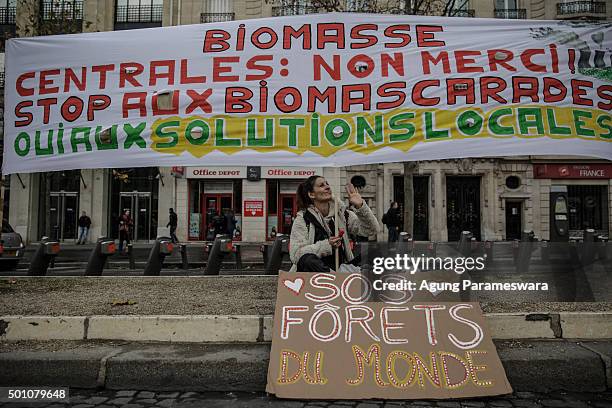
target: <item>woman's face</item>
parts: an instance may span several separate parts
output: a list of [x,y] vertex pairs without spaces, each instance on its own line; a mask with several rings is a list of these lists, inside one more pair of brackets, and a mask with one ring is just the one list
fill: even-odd
[[331,188],[324,177],[320,177],[316,179],[313,187],[313,191],[308,193],[310,198],[315,202],[329,202],[332,198],[332,193]]

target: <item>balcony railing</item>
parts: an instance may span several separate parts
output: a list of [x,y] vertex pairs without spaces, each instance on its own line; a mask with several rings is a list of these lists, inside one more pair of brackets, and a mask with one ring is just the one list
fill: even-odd
[[5,83],[5,72],[3,71],[1,72],[0,73],[0,89],[4,89]]
[[450,12],[450,16],[457,17],[468,17],[472,18],[475,17],[475,10],[473,9],[461,9],[457,10],[453,10]]
[[0,25],[14,25],[15,23],[16,9],[15,7],[0,7]]
[[586,13],[589,14],[606,14],[606,2],[600,1],[573,1],[575,2],[557,3],[557,15],[569,15]]
[[201,13],[200,16],[200,23],[220,22],[231,21],[235,19],[235,13]]
[[75,21],[83,19],[83,1],[79,0],[61,3],[57,2],[41,2],[41,17],[43,21],[51,21],[55,22],[66,21]]
[[495,18],[508,19],[526,19],[527,13],[526,14],[526,9],[522,8],[520,9],[496,9],[494,10],[494,14]]
[[287,5],[285,6],[274,6],[272,9],[273,16],[277,17],[280,16],[290,16],[297,15],[314,14],[318,12],[317,8],[311,6],[303,5]]
[[137,5],[133,6],[116,6],[115,21],[117,23],[157,23],[161,24],[163,15],[163,5]]

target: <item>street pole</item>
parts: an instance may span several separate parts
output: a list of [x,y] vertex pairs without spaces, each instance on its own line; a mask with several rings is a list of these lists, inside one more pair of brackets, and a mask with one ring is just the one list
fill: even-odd
[[414,217],[414,199],[413,176],[418,167],[418,162],[404,162],[404,226],[404,232],[408,233],[410,237],[413,237],[413,233],[414,227],[413,223]]

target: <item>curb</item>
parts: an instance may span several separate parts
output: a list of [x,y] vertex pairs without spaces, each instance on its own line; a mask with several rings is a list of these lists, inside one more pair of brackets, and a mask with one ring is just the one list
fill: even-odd
[[[267,315],[191,315],[187,316],[167,315],[118,315],[114,316],[0,316],[0,340],[116,340],[207,343],[211,342],[238,343],[255,343],[271,341],[273,316]],[[585,339],[589,340],[612,339],[612,312],[564,312],[560,313],[498,313],[484,314],[493,339]]]
[[[165,391],[264,391],[266,382],[270,348],[270,344],[193,344],[127,343],[116,345],[92,342],[94,344],[63,344],[61,348],[50,351],[16,351],[0,353],[0,386],[33,386],[38,385],[88,388],[131,389]],[[606,368],[599,354],[589,348],[597,347],[609,357],[612,355],[612,342],[591,342],[584,344],[574,342],[553,340],[498,342],[496,346],[508,378],[515,391],[546,392],[556,390],[580,392],[595,392],[604,391],[611,378],[606,378]]]

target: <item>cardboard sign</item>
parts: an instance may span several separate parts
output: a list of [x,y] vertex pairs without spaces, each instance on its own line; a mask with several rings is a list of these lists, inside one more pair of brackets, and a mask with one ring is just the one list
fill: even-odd
[[281,272],[279,276],[272,346],[266,391],[281,398],[346,399],[380,398],[387,399],[459,398],[505,394],[512,391],[486,326],[478,303],[419,302],[410,301],[389,303],[360,301],[360,294],[370,287],[360,274],[298,273]]
[[[413,160],[433,160],[463,157],[534,155],[582,155],[612,160],[612,95],[609,70],[612,46],[608,24],[583,22],[571,25],[564,21],[512,20],[378,14],[332,13],[130,30],[9,39],[6,46],[6,63],[3,174],[71,169],[163,166],[341,166]],[[193,177],[223,177],[203,169]]]
[[263,200],[244,200],[244,209],[243,213],[245,217],[263,217]]

